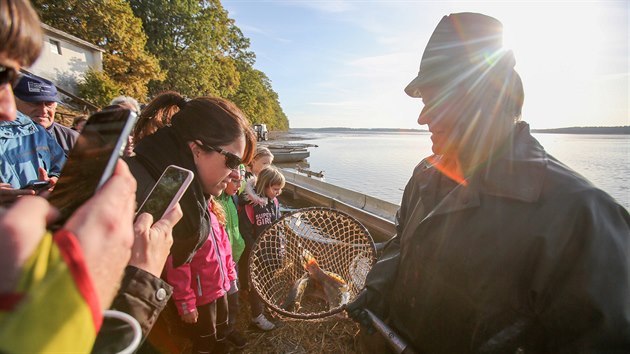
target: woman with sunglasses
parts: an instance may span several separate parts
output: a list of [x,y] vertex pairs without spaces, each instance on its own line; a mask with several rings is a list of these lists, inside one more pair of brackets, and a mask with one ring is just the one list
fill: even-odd
[[[195,349],[203,350],[214,347],[213,352],[218,352],[223,333],[216,333],[217,325],[227,321],[227,306],[226,295],[235,276],[229,243],[224,247],[223,238],[227,238],[225,231],[217,220],[222,214],[211,199],[219,196],[230,181],[240,178],[239,165],[251,161],[255,145],[255,139],[249,124],[241,110],[228,100],[214,97],[200,97],[189,101],[177,93],[170,93],[158,96],[148,105],[155,116],[164,116],[164,112],[176,112],[167,118],[171,123],[142,138],[135,147],[135,156],[128,159],[129,166],[138,183],[137,202],[141,203],[166,167],[170,165],[177,165],[192,170],[196,176],[180,202],[184,215],[173,231],[173,244],[167,265],[166,281],[175,286],[173,296],[182,320],[187,323],[205,322],[211,338],[210,343],[195,342]],[[203,274],[196,273],[199,258],[204,258],[210,269],[204,269]],[[156,346],[165,345],[157,341],[165,338],[149,337],[149,341]],[[202,299],[195,300],[200,290]]]

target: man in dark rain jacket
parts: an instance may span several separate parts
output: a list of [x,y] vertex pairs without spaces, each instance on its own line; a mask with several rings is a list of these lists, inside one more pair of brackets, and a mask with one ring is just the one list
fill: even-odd
[[[424,106],[418,121],[429,126],[434,154],[418,164],[406,187],[397,217],[397,235],[390,242],[368,276],[365,289],[348,308],[349,315],[361,320],[364,307],[370,309],[383,319],[418,353],[529,353],[630,352],[630,214],[611,197],[548,154],[530,134],[528,125],[520,120],[524,92],[512,52],[502,49],[502,25],[496,19],[479,14],[461,13],[445,16],[436,28],[424,52],[418,76],[404,89],[410,96],[422,98]],[[362,351],[383,352],[381,348],[370,344]],[[364,336],[364,341],[373,341],[379,336]]]

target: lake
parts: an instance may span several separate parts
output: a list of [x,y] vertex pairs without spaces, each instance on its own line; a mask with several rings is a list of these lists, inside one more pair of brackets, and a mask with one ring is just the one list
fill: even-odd
[[[377,132],[363,131],[327,132],[308,130],[293,129],[287,137],[287,142],[314,144],[318,146],[309,148],[311,154],[306,163],[308,169],[315,172],[323,171],[326,182],[369,195],[400,205],[403,190],[416,164],[423,158],[431,154],[430,132]],[[626,208],[630,209],[630,135],[543,134],[535,132],[534,137],[539,140],[547,152],[590,180],[594,185],[611,195]],[[290,140],[295,133],[296,140]]]

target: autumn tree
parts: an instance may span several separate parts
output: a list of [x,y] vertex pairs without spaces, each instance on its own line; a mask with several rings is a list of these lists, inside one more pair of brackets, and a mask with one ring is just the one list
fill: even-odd
[[103,107],[109,105],[112,99],[121,94],[122,90],[105,72],[90,69],[85,75],[83,83],[78,84],[79,94],[82,98],[99,106]]
[[150,80],[157,81],[163,79],[164,75],[157,59],[154,55],[149,54],[145,48],[147,38],[142,28],[142,22],[134,15],[128,2],[124,0],[33,0],[32,4],[38,11],[43,22],[101,47],[106,51],[103,60],[103,74],[96,75],[86,78],[92,80],[91,85],[119,88],[121,94],[132,96],[142,100],[146,99],[148,92],[147,86]]
[[236,60],[253,61],[253,53],[247,51],[249,42],[235,25],[233,20],[229,19],[226,11],[218,0],[193,1],[189,0],[129,0],[134,14],[142,20],[144,29],[148,37],[147,48],[151,53],[159,58],[161,67],[167,72],[165,80],[151,82],[150,86],[152,94],[165,90],[175,90],[187,96],[213,95],[225,97],[234,92],[240,83],[236,65]]

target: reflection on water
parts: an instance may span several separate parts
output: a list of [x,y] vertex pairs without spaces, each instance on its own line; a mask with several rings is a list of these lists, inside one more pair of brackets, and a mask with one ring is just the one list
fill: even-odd
[[[324,171],[325,180],[330,183],[383,199],[400,205],[403,190],[416,164],[423,158],[431,154],[430,134],[423,132],[385,133],[381,132],[322,132],[312,133],[308,132],[307,137],[313,137],[306,142],[319,145],[315,148],[309,148],[311,154],[306,163],[311,171]],[[562,134],[534,134],[549,153],[591,181],[594,185],[610,194],[625,207],[630,209],[630,135],[584,135]]]

